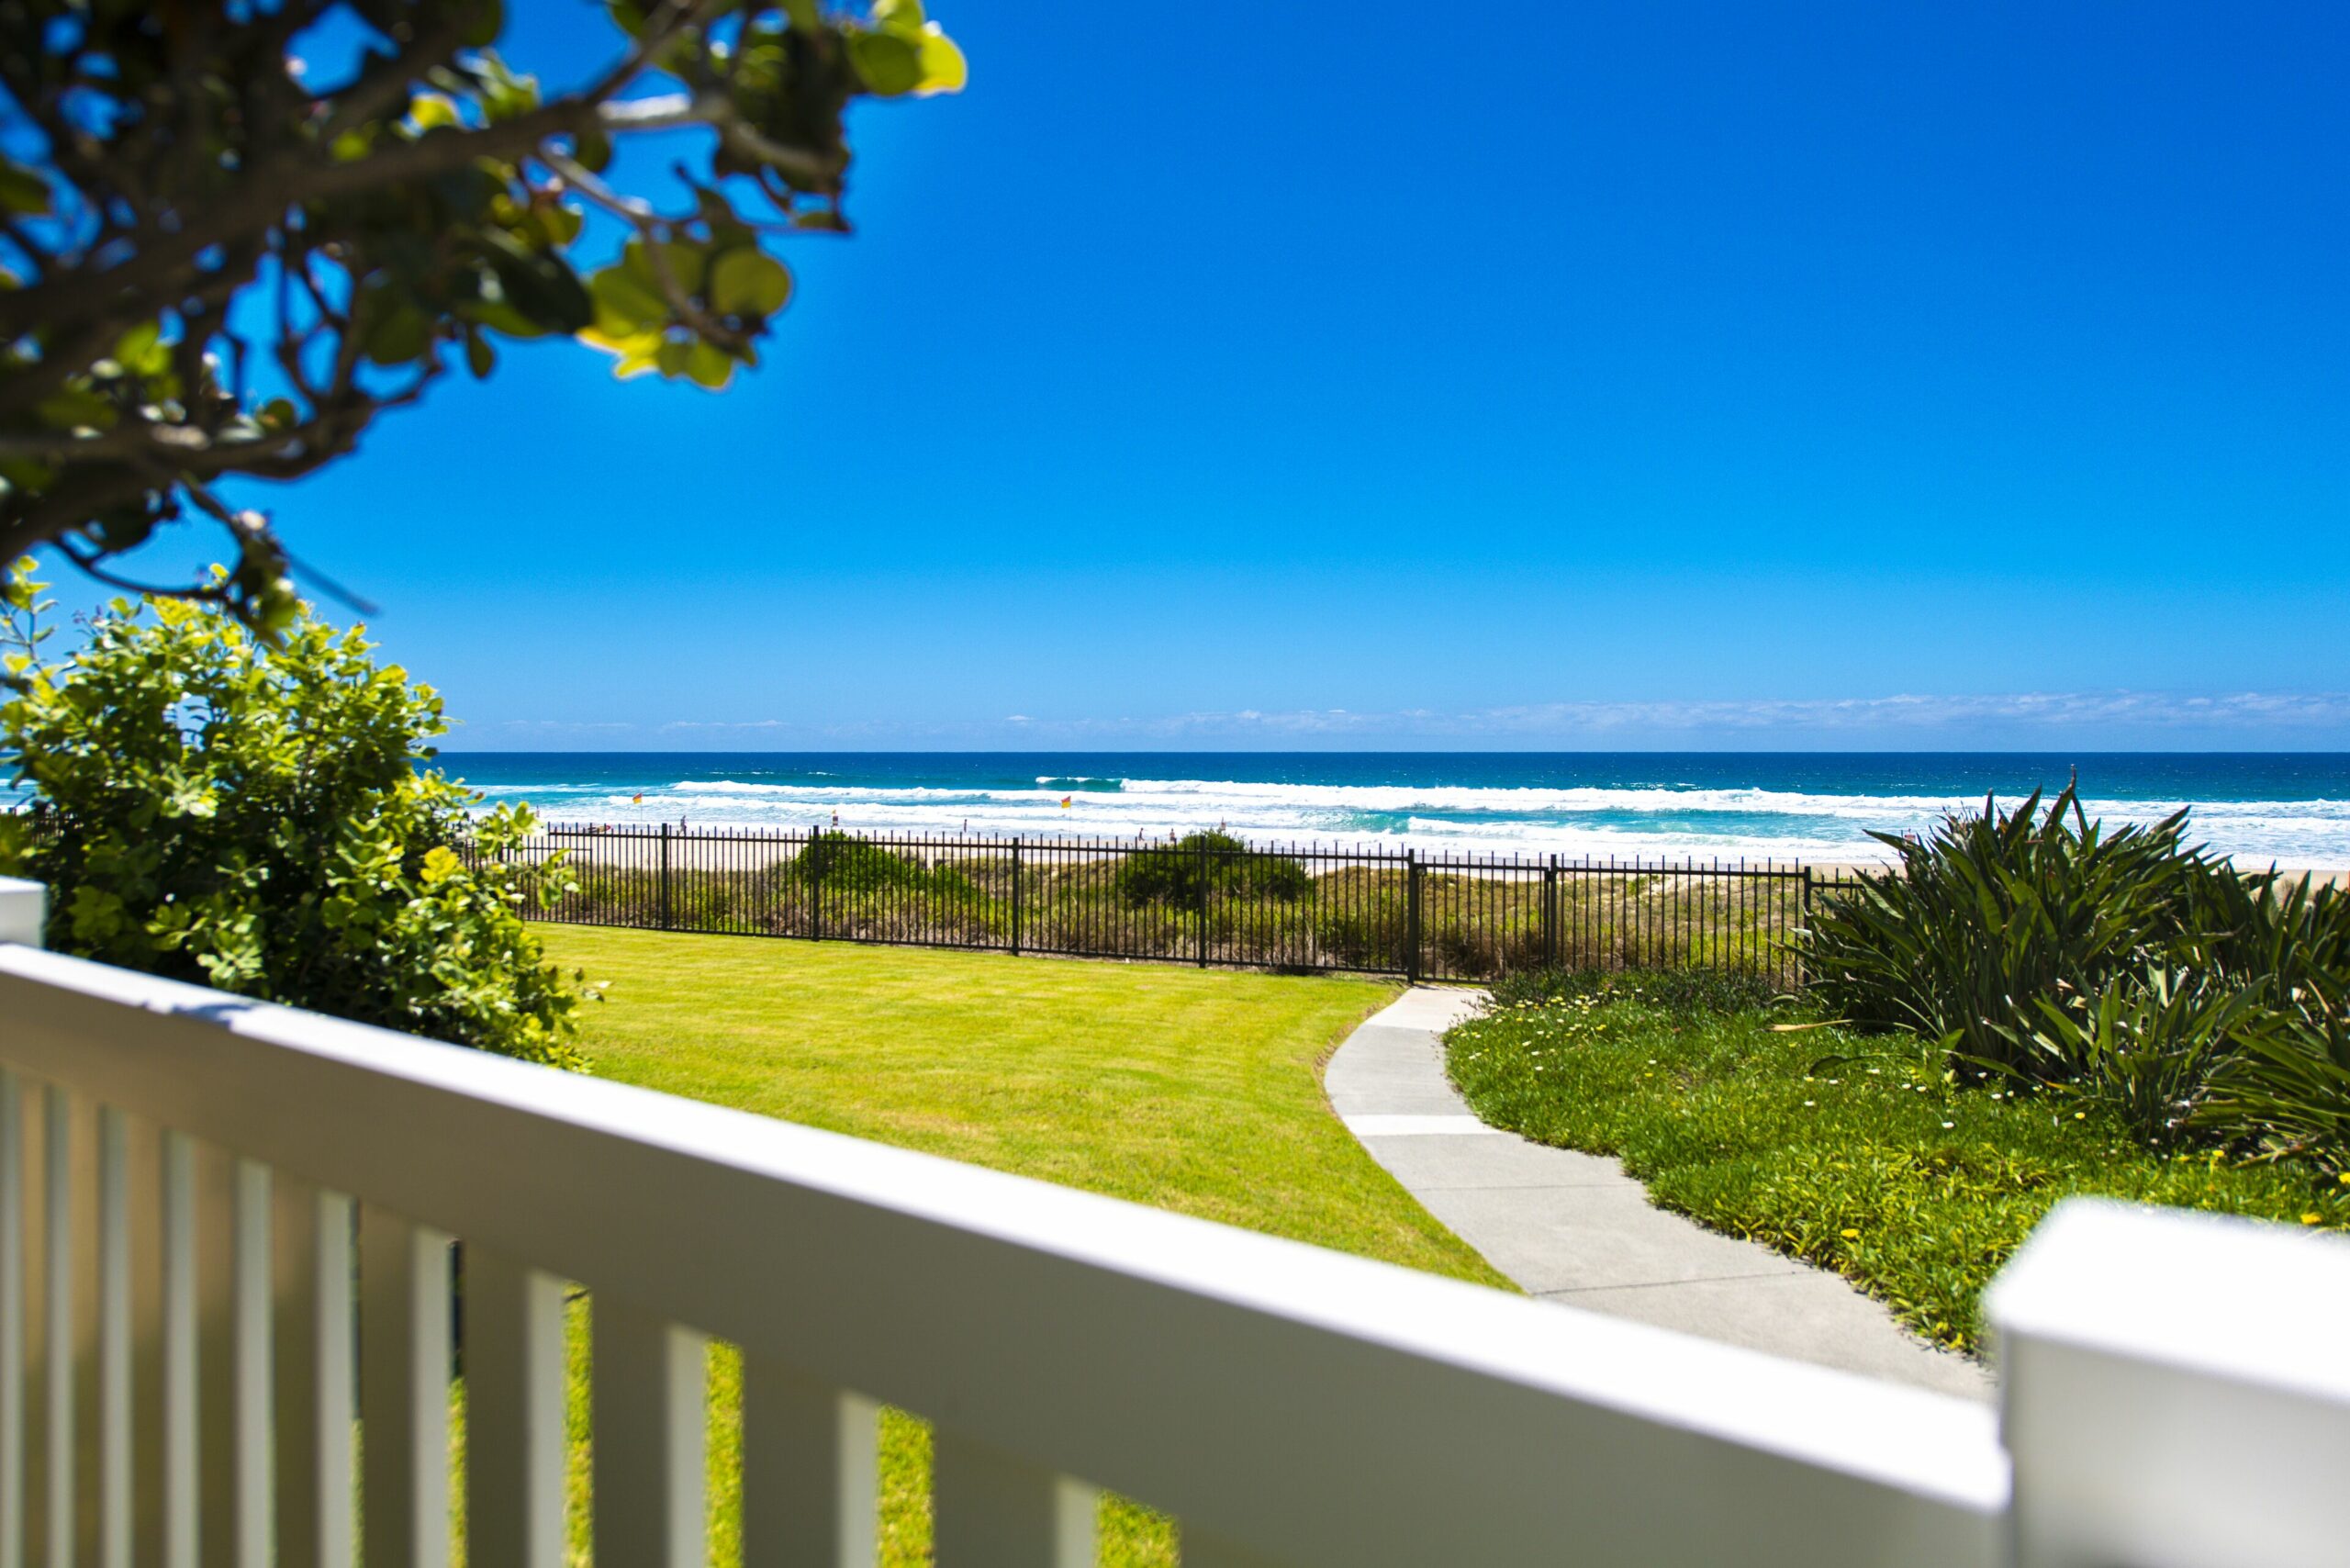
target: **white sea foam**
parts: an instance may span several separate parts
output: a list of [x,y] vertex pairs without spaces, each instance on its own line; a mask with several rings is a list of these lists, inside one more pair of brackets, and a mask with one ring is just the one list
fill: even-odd
[[[1352,785],[1126,778],[1115,790],[1074,789],[1072,776],[1041,776],[1035,788],[975,788],[686,779],[644,791],[561,786],[494,790],[493,798],[533,800],[554,820],[800,829],[833,823],[858,831],[1066,835],[1156,839],[1216,827],[1258,843],[1377,844],[1585,857],[1714,857],[1851,861],[1886,858],[1891,853],[1867,832],[1919,832],[1947,814],[1980,809],[1981,796],[1815,793],[1752,788],[1582,788]],[[2244,862],[2350,867],[2350,801],[2091,801],[2084,809],[2110,824],[2154,821],[2192,803],[2192,836]]]

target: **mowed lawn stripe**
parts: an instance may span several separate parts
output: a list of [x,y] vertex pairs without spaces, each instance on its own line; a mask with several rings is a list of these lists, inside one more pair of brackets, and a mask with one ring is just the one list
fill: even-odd
[[[1372,1160],[1330,1110],[1321,1088],[1320,1066],[1354,1026],[1397,993],[1392,982],[586,927],[540,926],[550,958],[609,985],[607,1001],[588,1010],[585,1045],[596,1072],[614,1080],[975,1163],[1501,1288],[1515,1288],[1429,1215]],[[922,1568],[932,1561],[929,1428],[903,1413],[885,1410],[880,1430],[880,1568]],[[732,1568],[741,1561],[739,1360],[722,1347],[711,1360],[711,1563]],[[1107,1496],[1099,1515],[1101,1568],[1178,1568],[1180,1532],[1173,1519]],[[585,1562],[589,1503],[588,1362],[585,1317],[575,1312],[570,1358],[569,1558]]]
[[608,984],[607,1001],[588,1010],[586,1048],[599,1076],[1005,1170],[1466,1280],[1511,1288],[1375,1165],[1326,1106],[1319,1066],[1352,1028],[1396,992],[1386,981],[598,928],[540,927],[550,958]]

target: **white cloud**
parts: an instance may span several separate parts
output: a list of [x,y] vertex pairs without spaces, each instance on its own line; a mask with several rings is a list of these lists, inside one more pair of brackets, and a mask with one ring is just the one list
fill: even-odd
[[1203,711],[1141,720],[1022,721],[1074,735],[1170,738],[1229,732],[1327,738],[1361,735],[1434,739],[1604,739],[1611,736],[1696,734],[1740,737],[1844,735],[1878,741],[1927,738],[1936,732],[1992,733],[2053,740],[2116,733],[2241,732],[2244,739],[2304,737],[2316,733],[2350,731],[2350,693],[2174,693],[2121,690],[1968,694],[1905,694],[1855,698],[1553,702],[1445,711],[1422,708],[1371,711],[1333,709]]
[[782,729],[790,727],[788,722],[773,719],[752,721],[673,721],[659,726],[663,732],[691,731],[730,731]]
[[638,728],[633,722],[614,721],[576,721],[509,719],[501,722],[500,727],[509,730],[544,733],[557,733],[588,731],[624,731]]

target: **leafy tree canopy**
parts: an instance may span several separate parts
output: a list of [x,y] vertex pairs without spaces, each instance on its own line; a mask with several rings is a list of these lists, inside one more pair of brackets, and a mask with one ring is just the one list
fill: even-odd
[[[844,230],[845,112],[851,100],[957,91],[966,78],[962,55],[915,0],[871,0],[869,12],[825,10],[819,0],[609,0],[614,47],[610,69],[577,88],[554,93],[499,54],[500,0],[0,0],[0,561],[45,543],[121,587],[104,562],[191,510],[228,530],[235,557],[226,575],[176,591],[226,605],[272,636],[299,619],[284,554],[264,517],[223,498],[222,480],[297,478],[346,455],[378,412],[416,401],[453,362],[488,376],[501,341],[566,336],[613,354],[620,375],[655,373],[719,389],[755,352],[792,286],[773,241],[794,230]],[[616,140],[685,127],[704,133],[662,205],[607,181]],[[373,40],[341,81],[314,83],[300,50],[327,24],[356,25]],[[601,266],[582,260],[590,209],[612,219],[624,242]]]
[[575,1067],[578,987],[545,961],[522,916],[531,904],[568,891],[568,872],[517,853],[532,824],[528,812],[505,808],[468,821],[472,795],[423,764],[443,725],[440,697],[396,666],[377,666],[360,632],[337,633],[299,607],[275,640],[264,642],[222,604],[170,597],[118,601],[95,618],[72,657],[49,663],[39,655],[40,594],[27,560],[0,583],[0,750],[34,797],[30,812],[0,812],[0,868],[33,876],[57,890],[47,940],[62,951],[536,1061]]

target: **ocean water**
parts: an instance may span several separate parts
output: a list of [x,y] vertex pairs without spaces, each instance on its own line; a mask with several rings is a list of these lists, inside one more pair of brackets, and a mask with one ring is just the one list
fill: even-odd
[[1945,814],[2062,787],[2076,769],[2087,813],[2109,823],[2153,820],[2189,807],[2191,836],[2244,864],[2350,868],[2350,754],[1384,754],[1142,753],[1109,754],[448,753],[441,765],[497,801],[526,801],[552,822],[805,829],[834,823],[854,831],[1160,838],[1216,826],[1256,843],[1361,844],[1597,857],[1880,860],[1891,853],[1868,834],[1918,832]]

